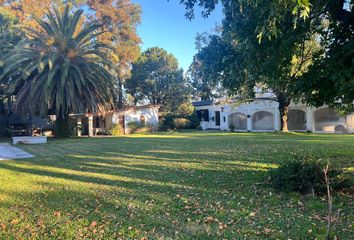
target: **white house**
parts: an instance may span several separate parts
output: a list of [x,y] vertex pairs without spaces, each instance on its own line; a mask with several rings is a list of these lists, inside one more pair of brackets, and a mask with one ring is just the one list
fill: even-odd
[[145,125],[149,125],[156,129],[158,128],[159,118],[159,106],[155,105],[147,105],[143,106],[130,107],[115,111],[111,111],[104,113],[94,115],[92,114],[80,115],[76,115],[77,122],[78,126],[78,136],[85,135],[91,136],[98,135],[104,135],[108,134],[111,127],[115,124],[120,124],[124,129],[124,133],[129,133],[129,122],[136,122]]
[[[260,132],[274,131],[279,131],[281,127],[280,115],[278,108],[278,102],[269,98],[257,98],[253,102],[238,104],[236,100],[231,100],[221,99],[192,102],[196,108],[200,124],[203,130],[211,129],[229,131],[227,130]],[[344,116],[339,115],[338,113],[328,107],[316,108],[311,107],[301,104],[294,104],[292,103],[289,108],[288,119],[288,125],[289,131],[303,131],[329,133],[354,133],[354,113]]]

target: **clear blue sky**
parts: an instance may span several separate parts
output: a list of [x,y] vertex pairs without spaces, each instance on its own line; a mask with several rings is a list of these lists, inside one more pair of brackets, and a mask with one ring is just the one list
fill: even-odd
[[180,65],[184,70],[187,70],[192,61],[193,57],[196,52],[195,45],[195,37],[198,32],[201,33],[215,28],[216,24],[220,24],[223,17],[221,7],[215,10],[209,18],[205,19],[201,17],[200,10],[196,10],[196,17],[191,22],[184,17],[185,11],[184,6],[180,5],[178,0],[133,0],[131,1],[141,5],[142,9],[142,21],[140,26],[138,26],[138,32],[143,42],[142,49],[143,51],[150,47],[154,47],[157,46],[163,48],[177,57]]

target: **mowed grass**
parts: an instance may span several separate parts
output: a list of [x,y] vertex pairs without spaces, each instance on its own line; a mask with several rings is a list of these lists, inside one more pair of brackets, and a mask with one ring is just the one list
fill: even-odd
[[[302,196],[295,193],[278,193],[269,186],[267,171],[280,163],[294,159],[296,155],[330,159],[333,165],[343,167],[351,174],[353,170],[354,160],[354,136],[346,135],[322,135],[266,133],[192,133],[137,135],[113,138],[82,138],[63,140],[50,140],[47,145],[21,146],[21,148],[35,155],[36,158],[12,161],[0,161],[0,239],[277,239],[324,239],[326,228],[326,215],[327,209],[325,197]],[[341,239],[349,239],[353,237],[353,196],[347,193],[335,193],[334,198],[334,212],[340,210],[339,217],[335,227],[337,236]]]

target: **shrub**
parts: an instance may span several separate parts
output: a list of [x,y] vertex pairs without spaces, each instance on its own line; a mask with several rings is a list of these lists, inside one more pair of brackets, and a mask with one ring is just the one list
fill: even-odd
[[198,129],[200,125],[200,122],[198,118],[197,113],[195,110],[192,114],[187,117],[187,118],[190,122],[189,127],[191,129]]
[[137,122],[129,122],[128,125],[129,133],[136,133],[139,129],[143,127],[143,125],[141,123]]
[[230,131],[234,132],[235,130],[235,126],[231,124],[230,125],[229,127]]
[[68,118],[68,119],[57,118],[55,122],[54,121],[53,129],[54,133],[57,138],[67,138],[76,135],[77,128],[75,119]]
[[[294,160],[285,162],[281,164],[278,168],[270,170],[270,179],[273,187],[279,190],[288,192],[291,191],[298,192],[303,194],[312,193],[323,194],[326,190],[326,185],[323,170],[327,164],[324,161],[311,159],[312,158],[304,158],[302,159]],[[328,171],[328,175],[331,183],[331,187],[334,191],[342,189],[348,185],[348,179],[343,175],[343,171],[341,169],[337,169],[330,166]]]
[[124,134],[125,133],[124,130],[123,126],[122,126],[119,124],[113,124],[110,129],[110,134],[114,136],[119,136]]
[[129,132],[130,134],[137,133],[146,133],[154,131],[154,126],[153,126],[149,124],[142,124],[138,122],[129,122],[128,124]]
[[190,123],[190,121],[188,119],[184,118],[177,118],[173,119],[173,124],[176,129],[185,129],[189,127]]
[[11,137],[11,129],[9,128],[4,127],[0,129],[0,136],[3,137]]
[[154,131],[154,127],[153,126],[149,124],[145,124],[145,125],[140,127],[140,128],[135,131],[135,133],[143,134],[144,133],[149,133]]
[[191,113],[193,114],[187,116],[175,115],[170,113],[165,115],[161,122],[163,122],[162,123],[159,128],[162,131],[181,129],[198,129],[199,125],[199,121],[195,112]]

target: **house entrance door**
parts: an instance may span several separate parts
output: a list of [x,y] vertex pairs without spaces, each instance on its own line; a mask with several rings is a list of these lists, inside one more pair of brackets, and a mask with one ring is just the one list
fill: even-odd
[[215,124],[216,126],[220,126],[220,111],[215,111]]

